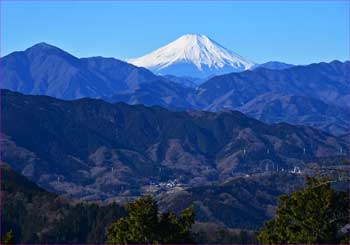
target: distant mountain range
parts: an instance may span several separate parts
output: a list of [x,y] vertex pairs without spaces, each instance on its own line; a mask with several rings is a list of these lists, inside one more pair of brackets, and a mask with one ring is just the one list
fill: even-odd
[[286,122],[296,124],[302,124],[314,126],[333,133],[347,133],[349,129],[350,117],[350,61],[344,62],[334,61],[330,63],[325,63],[313,64],[305,66],[295,66],[291,68],[283,70],[273,70],[262,68],[252,71],[248,71],[240,73],[233,73],[214,77],[201,85],[197,88],[195,97],[198,102],[197,106],[206,110],[215,111],[226,109],[234,109],[239,110],[258,119],[268,122]]
[[196,109],[212,111],[217,111],[230,109],[237,110],[269,123],[284,122],[296,124],[313,126],[335,134],[349,133],[350,123],[350,61],[344,62],[335,61],[330,63],[313,64],[305,66],[296,66],[282,70],[274,70],[263,68],[259,68],[253,71],[247,71],[239,73],[232,73],[214,77],[194,88],[180,89],[175,85],[172,93],[166,88],[162,89],[148,84],[142,84],[134,90],[113,95],[114,96],[104,99],[111,102],[121,101],[131,104],[160,105],[172,109]]
[[60,49],[51,45],[44,43],[39,43],[24,51],[19,52],[15,52],[1,59],[2,75],[2,88],[5,88],[29,94],[39,94],[52,96],[64,99],[73,99],[85,97],[94,97],[111,96],[117,92],[125,91],[142,83],[162,82],[164,79],[143,68],[139,68],[119,60],[111,58],[96,57],[79,59]]
[[66,101],[44,96],[25,95],[2,89],[1,102],[3,116],[1,120],[2,129],[1,146],[2,160],[9,163],[14,169],[48,189],[80,199],[97,200],[141,195],[152,182],[160,185],[173,181],[189,187],[225,181],[236,176],[254,173],[262,174],[270,172],[290,171],[297,167],[304,171],[310,162],[321,164],[323,158],[338,158],[347,157],[349,152],[349,144],[346,137],[336,137],[319,130],[309,127],[285,124],[267,125],[236,111],[208,112],[199,111],[173,112],[160,107],[146,107],[142,105],[112,104],[97,99],[85,99]]
[[265,68],[275,70],[282,70],[290,68],[296,65],[275,61],[271,61],[261,64],[257,65],[252,69]]
[[[344,62],[334,61],[330,63],[322,63],[303,66],[295,66],[278,62],[269,62],[243,72],[215,76],[204,82],[200,79],[191,77],[179,77],[171,75],[163,76],[155,75],[150,71],[113,58],[96,57],[79,59],[56,47],[44,43],[40,43],[24,51],[13,53],[1,58],[2,76],[2,83],[0,87],[27,94],[48,95],[63,99],[74,99],[86,97],[103,99],[110,102],[124,102],[132,104],[158,105],[174,110],[182,110],[191,109],[215,111],[230,109],[238,110],[256,118],[270,123],[283,122],[313,126],[335,134],[348,133],[350,122],[350,61]],[[206,37],[190,36],[185,38],[186,41],[198,38],[205,43]]]

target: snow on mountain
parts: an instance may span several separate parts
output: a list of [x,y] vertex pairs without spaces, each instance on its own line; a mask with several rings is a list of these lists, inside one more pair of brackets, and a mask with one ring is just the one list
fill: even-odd
[[182,36],[174,41],[144,56],[137,58],[128,60],[129,63],[149,69],[155,73],[162,75],[186,76],[202,78],[232,72],[238,72],[250,69],[256,65],[255,63],[225,48],[216,42],[204,35],[190,34]]

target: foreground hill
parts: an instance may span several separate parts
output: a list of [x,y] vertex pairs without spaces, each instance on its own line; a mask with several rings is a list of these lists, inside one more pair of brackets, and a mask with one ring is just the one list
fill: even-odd
[[72,101],[65,101],[45,96],[31,96],[2,90],[2,113],[7,116],[1,118],[2,130],[2,158],[18,171],[50,190],[78,198],[96,200],[113,198],[118,195],[128,197],[138,196],[148,188],[158,189],[177,186],[181,188],[225,181],[236,176],[255,173],[290,171],[300,168],[303,172],[310,162],[321,163],[323,158],[329,157],[333,158],[346,157],[349,151],[349,145],[344,137],[336,137],[314,128],[284,124],[268,125],[234,111],[224,111],[216,113],[196,111],[182,112],[173,112],[159,107],[131,106],[123,103],[111,104],[101,100],[87,99]]
[[184,190],[164,192],[158,196],[160,206],[165,210],[181,211],[185,207],[192,203],[195,203],[197,220],[201,222],[208,222],[223,225],[226,227],[240,229],[259,230],[262,226],[264,222],[274,217],[276,208],[278,203],[278,198],[280,195],[290,193],[302,187],[304,183],[304,176],[299,174],[285,173],[280,172],[278,173],[272,173],[252,175],[243,177],[239,177],[221,184],[215,185],[208,185],[189,188]]
[[[245,229],[259,230],[263,222],[274,216],[278,195],[289,192],[301,186],[304,179],[299,175],[283,173],[254,177],[248,178],[238,178],[224,184],[191,188],[176,193],[172,192],[166,192],[159,195],[157,199],[163,211],[173,210],[177,211],[194,202],[196,218],[196,222],[192,229],[192,234],[196,241],[204,243],[256,243],[255,233]],[[118,218],[126,215],[125,209],[115,204],[96,204],[72,201],[46,191],[13,170],[6,164],[1,166],[3,215],[2,220],[2,235],[12,229],[17,243],[63,243],[105,243],[105,229]]]
[[2,216],[1,221],[1,235],[12,229],[16,242],[20,244],[49,243],[63,244],[74,243],[78,244],[89,243],[104,243],[106,239],[105,234],[105,229],[110,223],[114,222],[117,218],[125,216],[126,212],[124,208],[115,204],[101,205],[82,203],[76,203],[62,198],[55,194],[46,191],[24,177],[12,170],[9,166],[2,164],[1,169]]

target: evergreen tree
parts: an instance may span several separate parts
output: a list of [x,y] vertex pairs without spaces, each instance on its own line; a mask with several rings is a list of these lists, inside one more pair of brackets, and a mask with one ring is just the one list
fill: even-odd
[[345,192],[338,192],[331,188],[330,181],[324,179],[308,178],[306,188],[299,191],[295,192],[290,196],[281,196],[275,219],[267,222],[259,234],[258,238],[261,243],[270,244],[302,243],[317,244],[325,243],[332,244],[341,242],[345,238],[346,234],[340,232],[343,227],[349,223],[349,195]]
[[7,232],[4,236],[2,240],[2,244],[13,244],[17,243],[15,241],[14,235],[12,230],[11,230]]
[[194,221],[193,207],[190,207],[184,210],[179,217],[174,213],[170,212],[158,215],[158,207],[156,201],[150,196],[145,196],[139,199],[134,202],[127,205],[128,216],[120,219],[109,227],[107,231],[107,243],[118,244],[150,244],[189,243],[193,243],[193,240],[191,236],[190,229]]

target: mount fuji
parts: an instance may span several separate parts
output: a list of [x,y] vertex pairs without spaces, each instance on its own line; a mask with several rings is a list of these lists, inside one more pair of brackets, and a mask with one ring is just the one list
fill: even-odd
[[255,63],[225,48],[221,45],[204,35],[192,34],[188,34],[182,36],[174,41],[146,55],[138,58],[128,60],[129,63],[137,66],[146,68],[160,75],[172,75],[182,77],[192,77],[203,78],[233,72],[239,72],[251,69],[257,65]]

